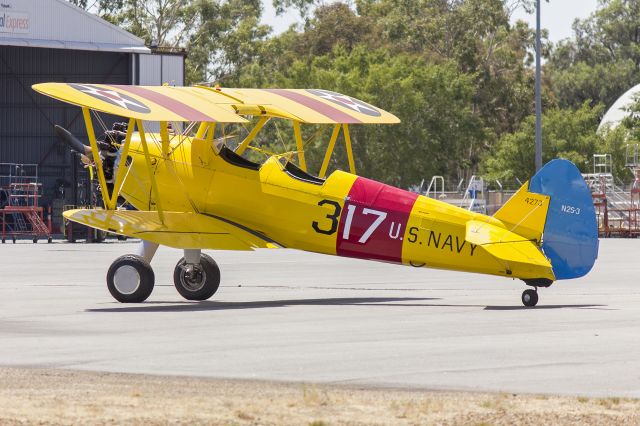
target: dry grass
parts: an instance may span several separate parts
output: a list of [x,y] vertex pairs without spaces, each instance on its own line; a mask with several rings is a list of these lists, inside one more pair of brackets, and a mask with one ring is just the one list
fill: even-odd
[[640,400],[619,398],[598,398],[477,393],[413,391],[302,384],[295,384],[175,377],[168,377],[35,369],[0,369],[0,425],[45,424],[137,424],[305,425],[314,426],[345,425],[415,425],[430,424],[453,425],[577,425],[640,424]]

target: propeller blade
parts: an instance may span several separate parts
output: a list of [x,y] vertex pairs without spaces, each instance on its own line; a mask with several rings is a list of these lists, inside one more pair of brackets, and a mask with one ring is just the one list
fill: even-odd
[[55,131],[58,137],[63,141],[74,151],[87,156],[91,158],[91,148],[83,144],[79,139],[72,135],[69,131],[58,125],[55,125]]

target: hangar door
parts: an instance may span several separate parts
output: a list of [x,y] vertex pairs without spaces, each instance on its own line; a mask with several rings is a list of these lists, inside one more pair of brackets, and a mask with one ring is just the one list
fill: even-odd
[[73,203],[78,185],[70,152],[55,136],[53,126],[59,123],[87,143],[81,109],[38,94],[30,88],[32,84],[43,82],[74,82],[124,84],[130,84],[130,65],[131,55],[126,53],[102,52],[7,46],[0,46],[0,163],[29,163],[38,165],[43,187],[43,204],[48,205],[55,199],[60,200],[64,188],[66,203]]

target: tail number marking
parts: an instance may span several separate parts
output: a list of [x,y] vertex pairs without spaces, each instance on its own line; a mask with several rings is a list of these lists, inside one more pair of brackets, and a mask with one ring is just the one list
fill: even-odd
[[[369,226],[367,230],[362,234],[358,240],[358,243],[365,244],[378,227],[383,223],[387,216],[387,212],[385,212],[368,208],[363,208],[362,213],[364,215],[372,215],[377,216],[373,222]],[[351,226],[356,209],[356,205],[351,204],[347,206],[347,214],[343,231],[342,238],[344,241],[348,241],[350,236]]]
[[580,215],[581,210],[580,209],[579,207],[569,206],[571,205],[564,205],[564,203],[561,207],[561,211],[564,213],[571,214]]
[[528,204],[533,206],[540,207],[543,205],[543,201],[540,199],[528,197],[526,197],[524,201]]

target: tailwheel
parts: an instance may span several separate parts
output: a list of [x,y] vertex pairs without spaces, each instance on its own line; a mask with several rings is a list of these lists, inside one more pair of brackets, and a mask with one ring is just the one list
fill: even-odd
[[538,297],[537,290],[530,289],[526,289],[522,294],[522,298],[521,296],[522,302],[523,304],[528,307],[535,307],[538,301]]
[[184,257],[177,263],[174,272],[174,283],[177,290],[186,300],[198,300],[200,301],[208,299],[216,292],[219,287],[220,281],[220,271],[218,266],[214,260],[209,256],[205,254],[200,254],[200,264],[191,263],[187,263]]
[[111,265],[107,274],[107,287],[112,296],[118,301],[124,303],[140,303],[147,299],[151,294],[154,287],[155,276],[150,264],[140,256],[128,254],[117,258]]

